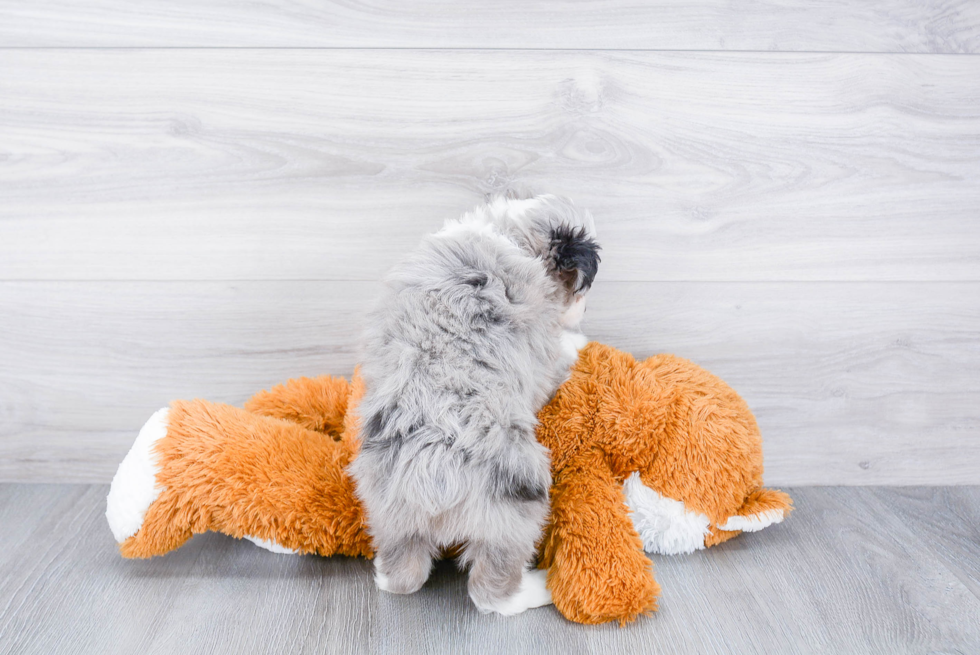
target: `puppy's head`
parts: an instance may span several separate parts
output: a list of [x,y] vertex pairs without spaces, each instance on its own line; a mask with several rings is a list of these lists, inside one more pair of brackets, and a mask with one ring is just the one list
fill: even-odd
[[562,325],[570,329],[577,328],[585,309],[585,296],[592,284],[598,270],[600,246],[596,243],[594,222],[589,212],[578,208],[568,199],[551,195],[526,196],[509,194],[491,200],[456,220],[448,222],[439,234],[450,235],[466,232],[488,232],[503,236],[530,256],[538,260],[555,283],[555,291],[565,308]]
[[550,234],[550,250],[546,259],[553,275],[557,278],[565,295],[566,309],[561,320],[562,326],[567,329],[577,329],[584,316],[586,305],[586,293],[590,289],[598,270],[600,248],[594,238],[590,236],[585,227],[573,227],[563,222],[552,228]]
[[590,289],[598,270],[600,247],[584,226],[574,227],[571,223],[559,222],[549,228],[549,248],[546,259],[554,274],[561,282],[563,287],[570,295],[583,294]]
[[487,219],[530,254],[542,260],[550,276],[555,280],[566,309],[562,322],[566,328],[577,328],[585,311],[585,296],[591,287],[598,270],[600,248],[595,239],[595,225],[590,212],[576,207],[569,199],[550,195],[540,195],[526,198],[514,197],[498,198],[488,205]]

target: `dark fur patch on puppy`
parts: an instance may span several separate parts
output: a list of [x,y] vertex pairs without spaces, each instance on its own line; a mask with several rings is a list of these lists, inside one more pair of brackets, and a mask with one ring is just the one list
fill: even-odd
[[548,487],[545,481],[533,479],[525,473],[506,469],[498,464],[491,468],[490,492],[494,498],[505,498],[511,501],[520,502],[546,502],[548,498]]
[[589,236],[584,228],[574,228],[566,224],[560,224],[551,231],[551,254],[555,269],[573,293],[578,293],[591,287],[597,272],[600,259],[598,253],[600,246]]

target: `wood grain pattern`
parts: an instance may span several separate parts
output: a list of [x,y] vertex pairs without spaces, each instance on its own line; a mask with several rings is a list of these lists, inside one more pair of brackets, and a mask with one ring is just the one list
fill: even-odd
[[903,52],[980,52],[980,8],[969,0],[890,0],[871,3],[836,0],[786,3],[772,0],[750,3],[708,0],[641,3],[613,0],[523,2],[515,0],[453,2],[376,0],[369,3],[259,1],[243,3],[232,0],[174,0],[164,3],[141,0],[45,1],[1,0],[0,44],[10,47],[94,46],[99,47],[350,47],[477,48],[523,48]]
[[0,441],[4,454],[3,476],[24,480],[54,480],[67,473],[65,480],[107,481],[132,438],[132,427],[142,425],[148,412],[176,398],[204,397],[218,401],[240,403],[254,392],[295,376],[352,372],[356,361],[355,348],[362,316],[374,294],[374,286],[366,283],[220,283],[2,284],[0,305],[8,312],[0,325],[0,396],[3,400]]
[[692,359],[721,377],[742,395],[757,414],[765,442],[767,481],[782,484],[975,484],[980,478],[980,441],[975,437],[980,426],[980,377],[980,345],[976,339],[980,325],[980,289],[973,283],[949,284],[869,283],[644,284],[616,284],[605,294],[598,285],[587,316],[590,336],[642,356],[668,351]]
[[915,532],[930,551],[976,596],[980,599],[980,487],[971,486],[967,487],[934,487],[875,490],[876,498],[898,516]]
[[[975,437],[980,421],[980,351],[975,340],[980,318],[979,283],[615,283],[597,281],[584,326],[590,337],[645,357],[658,352],[673,352],[702,364],[740,391],[757,414],[766,442],[767,481],[776,484],[974,484],[980,467],[980,444]],[[365,314],[378,289],[374,282],[224,282],[0,283],[0,400],[0,480],[107,482],[148,415],[172,399],[198,397],[239,404],[256,391],[297,375],[349,374],[358,360],[356,345]]]
[[980,280],[980,58],[961,56],[468,51],[230,50],[0,50],[0,280],[259,279],[372,280],[425,233],[496,191],[519,186],[565,193],[596,213],[605,255],[604,280]]
[[364,628],[372,608],[364,598],[374,592],[367,561],[344,558],[263,558],[231,539],[201,537],[163,561],[135,562],[121,560],[104,519],[106,487],[5,487],[0,504],[0,514],[5,520],[4,545],[11,545],[0,561],[3,578],[0,582],[0,653],[167,653],[191,648],[200,652],[261,652],[265,653],[364,652],[369,637]]
[[[664,590],[662,620],[670,616],[673,626],[668,634],[657,630],[666,644],[686,644],[682,651],[720,653],[760,652],[775,653],[904,653],[937,652],[968,653],[980,639],[970,618],[955,613],[961,608],[972,614],[976,598],[927,551],[904,523],[877,502],[873,492],[888,495],[890,488],[862,489],[852,488],[790,488],[797,509],[785,523],[688,557],[654,557],[658,578]],[[620,652],[642,652],[645,637],[641,632],[620,647]]]
[[[639,354],[670,351],[692,358],[727,379],[755,407],[766,437],[769,481],[795,484],[970,483],[980,479],[978,351],[980,262],[980,58],[953,54],[980,52],[980,3],[964,0],[849,2],[845,0],[629,3],[624,0],[372,3],[205,0],[0,1],[0,479],[106,481],[147,414],[173,397],[199,396],[239,403],[251,392],[297,374],[349,373],[357,359],[356,336],[380,273],[427,232],[496,191],[521,188],[569,194],[597,215],[604,259],[589,318],[591,336]],[[505,641],[519,636],[507,622],[497,635]],[[957,572],[970,589],[975,571]],[[461,645],[468,633],[449,633]]]
[[[980,602],[914,532],[907,519],[948,524],[953,532],[967,530],[962,512],[943,507],[906,508],[901,516],[889,510],[889,500],[902,492],[884,488],[791,488],[798,509],[785,523],[693,555],[653,558],[663,590],[660,612],[628,626],[582,626],[565,621],[551,606],[508,618],[478,614],[465,596],[465,577],[443,562],[421,592],[408,597],[378,593],[371,580],[371,563],[360,559],[280,556],[220,535],[199,536],[173,554],[147,561],[121,560],[103,518],[106,486],[4,485],[0,489],[0,653],[55,655],[68,652],[131,653],[174,653],[192,649],[212,653],[449,653],[484,652],[490,643],[498,653],[697,653],[707,655],[730,653],[974,653],[980,646]],[[977,566],[980,550],[964,552],[970,566]],[[949,493],[971,493],[975,511],[976,488]]]

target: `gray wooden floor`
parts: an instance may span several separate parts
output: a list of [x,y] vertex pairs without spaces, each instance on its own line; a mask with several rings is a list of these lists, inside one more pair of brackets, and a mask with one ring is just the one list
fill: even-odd
[[980,653],[980,487],[864,488],[813,487],[792,489],[798,510],[787,523],[690,556],[655,558],[657,575],[663,589],[660,612],[622,629],[614,625],[591,627],[568,623],[551,606],[508,619],[477,614],[465,597],[465,579],[446,563],[420,593],[406,598],[376,592],[367,560],[276,555],[219,535],[198,536],[178,552],[150,561],[121,560],[103,518],[105,485],[0,485],[0,653],[184,653],[188,644],[201,653],[445,653],[483,652],[580,653]]

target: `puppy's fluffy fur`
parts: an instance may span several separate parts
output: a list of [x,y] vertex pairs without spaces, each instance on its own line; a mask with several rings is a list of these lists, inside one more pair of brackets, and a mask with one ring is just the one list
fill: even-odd
[[536,414],[563,382],[585,338],[576,332],[599,261],[591,216],[558,197],[542,196],[526,199],[500,198],[444,225],[386,277],[382,298],[370,317],[361,371],[367,387],[359,408],[362,424],[362,447],[350,470],[365,511],[377,554],[376,577],[379,587],[400,594],[418,590],[429,576],[433,556],[444,546],[462,546],[461,562],[470,566],[469,595],[480,610],[512,614],[548,601],[534,595],[526,567],[532,559],[547,514],[550,464],[547,450],[535,439]]

